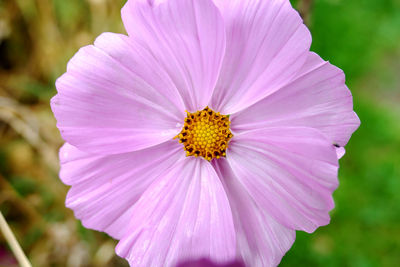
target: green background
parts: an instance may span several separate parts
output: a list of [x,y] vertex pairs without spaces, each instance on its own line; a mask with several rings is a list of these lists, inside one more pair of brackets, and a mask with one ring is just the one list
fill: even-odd
[[[49,107],[49,98],[55,94],[54,80],[65,71],[66,64],[79,47],[89,44],[102,32],[124,32],[120,16],[120,9],[125,2],[121,0],[0,0],[0,208],[34,266],[126,266],[126,262],[114,255],[115,242],[104,234],[83,228],[70,211],[63,206],[67,189],[57,178],[58,169],[57,150],[62,143]],[[361,120],[361,126],[353,136],[346,148],[347,154],[340,160],[339,187],[334,194],[336,207],[332,212],[331,224],[321,228],[312,234],[298,232],[295,244],[282,260],[281,266],[399,266],[400,262],[400,28],[400,0],[306,0],[291,2],[304,14],[313,36],[312,50],[345,71],[348,85],[354,96],[354,108]],[[0,235],[0,266],[16,266],[5,242]],[[311,8],[307,9],[307,2],[312,2]]]

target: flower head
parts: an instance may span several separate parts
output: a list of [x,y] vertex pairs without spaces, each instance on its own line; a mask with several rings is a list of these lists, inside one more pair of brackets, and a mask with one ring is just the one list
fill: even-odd
[[334,206],[332,195],[337,186],[338,157],[360,122],[353,111],[351,94],[346,86],[343,72],[309,51],[311,36],[298,14],[286,0],[129,0],[122,10],[122,18],[129,36],[105,32],[97,38],[94,44],[81,48],[68,64],[66,72],[56,82],[58,93],[50,102],[65,143],[60,152],[61,169],[60,177],[65,184],[72,186],[67,196],[66,204],[85,227],[105,232],[120,241],[116,249],[117,254],[127,259],[132,266],[173,266],[181,262],[206,258],[222,264],[237,259],[251,266],[275,266],[295,240],[295,230],[313,232],[318,226],[329,224],[329,212]]
[[175,137],[180,139],[179,142],[184,144],[184,148],[187,156],[193,156],[197,157],[200,156],[209,161],[215,158],[219,159],[221,156],[225,157],[229,141],[233,136],[229,128],[230,123],[229,120],[229,116],[223,115],[216,113],[207,106],[204,110],[193,113],[187,113],[187,117],[184,124],[181,132]]

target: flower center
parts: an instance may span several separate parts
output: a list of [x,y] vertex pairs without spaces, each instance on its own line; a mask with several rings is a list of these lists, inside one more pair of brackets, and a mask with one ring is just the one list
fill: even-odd
[[213,111],[207,107],[202,110],[192,113],[187,112],[187,116],[185,119],[184,125],[181,132],[173,138],[179,138],[179,142],[183,144],[187,156],[194,156],[196,157],[201,156],[210,162],[214,158],[219,158],[222,156],[226,156],[226,150],[228,147],[228,142],[233,136],[229,127],[230,123],[228,115],[222,115]]

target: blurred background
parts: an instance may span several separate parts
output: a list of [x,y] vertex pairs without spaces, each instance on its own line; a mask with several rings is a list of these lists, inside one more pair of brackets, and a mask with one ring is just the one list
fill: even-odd
[[[115,241],[104,234],[83,228],[72,212],[63,205],[68,188],[58,178],[58,150],[62,142],[49,106],[49,99],[56,93],[54,82],[65,71],[67,62],[80,47],[92,43],[99,34],[106,31],[124,33],[119,11],[126,0],[0,0],[0,208],[33,265],[40,266],[127,266],[126,262],[114,255]],[[295,0],[291,2],[302,14],[313,35],[312,50],[344,70],[347,76],[347,83],[354,96],[354,108],[363,123],[346,148],[348,153],[340,160],[340,186],[334,195],[336,207],[332,212],[332,221],[330,225],[320,228],[313,234],[298,232],[295,244],[282,260],[281,266],[399,266],[400,262],[400,0]],[[0,266],[18,266],[4,239],[0,234]]]

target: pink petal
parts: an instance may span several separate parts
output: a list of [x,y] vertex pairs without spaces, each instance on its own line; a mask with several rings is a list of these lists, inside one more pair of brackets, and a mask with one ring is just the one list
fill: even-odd
[[229,263],[219,264],[217,264],[205,258],[197,260],[191,260],[184,262],[183,262],[176,266],[177,267],[246,267],[243,263],[238,261],[234,261]]
[[329,223],[329,211],[334,207],[332,193],[338,186],[337,174],[338,162],[334,146],[316,129],[296,127],[290,128],[280,128],[269,128],[256,130],[237,135],[231,142],[230,149],[227,154],[227,158],[234,173],[248,193],[260,208],[267,211],[273,218],[285,226],[294,229],[312,232],[318,227]]
[[[110,33],[104,33],[95,40],[94,45],[104,51],[113,58],[119,62],[136,77],[141,77],[151,88],[146,87],[140,88],[140,95],[167,109],[168,112],[173,112],[177,118],[181,118],[185,109],[182,98],[181,98],[178,90],[170,78],[168,73],[154,56],[151,50],[147,49],[146,47],[125,35]],[[130,51],[130,53],[126,53],[126,51]]]
[[343,146],[347,143],[351,135],[358,127],[360,122],[353,110],[352,96],[345,84],[345,77],[342,71],[336,67],[323,60],[314,53],[310,53],[307,61],[298,75],[295,80],[288,85],[243,111],[231,116],[232,125],[232,129],[237,132],[245,131],[257,128],[272,127],[280,127],[295,126],[316,128],[325,134],[329,139],[332,144],[336,143]]
[[81,220],[85,227],[105,232],[113,237],[118,239],[122,238],[132,214],[132,208],[141,195],[160,174],[169,168],[178,160],[185,157],[180,144],[174,140],[148,149],[122,154],[104,156],[88,154],[67,143],[61,148],[60,153],[61,168],[60,177],[64,183],[72,186],[67,196],[66,205],[74,211],[76,217]]
[[240,184],[238,179],[233,172],[226,159],[221,159],[213,162],[220,177],[223,177],[223,184],[229,200],[233,215],[235,228],[237,235],[237,251],[238,257],[245,262],[246,266],[258,267],[269,266],[277,266],[281,260],[283,256],[292,245],[295,239],[295,231],[284,226],[271,217],[265,209],[261,209],[253,200],[251,196],[244,186]]
[[151,54],[136,43],[130,41],[126,36],[115,34],[106,33],[99,36],[94,45],[83,47],[69,62],[66,73],[59,78],[56,83],[58,94],[51,100],[51,106],[57,120],[57,125],[66,141],[82,150],[92,153],[112,154],[133,151],[159,144],[170,139],[180,131],[180,126],[176,124],[182,122],[185,116],[183,104],[175,87],[168,79],[163,69],[156,61]]
[[253,104],[268,95],[274,92],[292,80],[306,60],[311,42],[310,34],[299,15],[291,6],[289,1],[275,0],[214,0],[221,12],[224,19],[227,34],[226,51],[219,79],[210,106],[224,114],[229,114],[237,112]]
[[337,147],[336,150],[337,155],[338,159],[342,158],[345,154],[345,152],[346,152],[344,147]]
[[218,10],[211,0],[166,0],[161,1],[147,0],[129,0],[122,10],[122,18],[126,29],[130,37],[141,43],[150,50],[169,75],[182,97],[186,107],[190,112],[202,109],[208,104],[217,80],[225,49],[225,34],[223,20]]
[[164,173],[160,174],[160,179],[152,185],[142,196],[134,207],[132,221],[129,229],[124,237],[119,243],[116,249],[118,255],[127,259],[132,266],[174,266],[180,262],[207,258],[218,263],[228,262],[235,259],[236,247],[235,234],[230,207],[226,195],[219,179],[212,166],[205,160],[192,157],[188,157],[181,161]]

